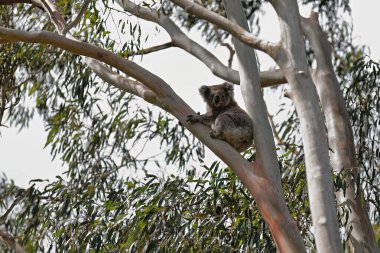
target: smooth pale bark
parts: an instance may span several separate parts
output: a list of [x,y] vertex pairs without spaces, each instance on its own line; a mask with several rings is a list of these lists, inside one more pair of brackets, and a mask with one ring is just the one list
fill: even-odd
[[131,1],[121,0],[116,0],[116,4],[117,3],[126,11],[137,17],[141,18],[148,21],[153,22],[161,26],[168,33],[171,38],[173,46],[179,47],[195,57],[205,64],[212,72],[212,73],[221,78],[230,82],[237,83],[239,82],[239,74],[237,71],[230,68],[224,65],[217,57],[209,51],[190,38],[167,16],[160,14],[158,10],[146,8],[138,5]]
[[[272,186],[282,189],[280,177],[281,178],[273,136],[267,115],[267,109],[263,98],[263,94],[260,87],[260,81],[258,77],[258,71],[255,50],[236,39],[234,37],[233,42],[239,64],[240,82],[241,91],[248,113],[251,117],[254,123],[254,130],[253,128],[256,153],[256,162],[260,163],[267,171],[269,178],[273,181],[274,185]],[[223,0],[223,1],[228,18],[233,22],[239,25],[248,31],[249,29],[242,5],[237,1],[229,1]]]
[[100,62],[92,58],[86,57],[85,62],[91,69],[96,74],[104,81],[111,84],[117,88],[134,95],[138,96],[142,98],[146,101],[157,106],[160,106],[157,96],[147,87],[143,84],[118,74],[105,66]]
[[[255,50],[236,39],[232,39],[239,63],[240,83],[241,91],[249,114],[253,120],[254,139],[256,151],[256,159],[255,163],[261,165],[266,174],[267,189],[271,189],[275,194],[268,204],[279,208],[272,208],[273,212],[266,212],[266,210],[260,210],[264,218],[268,224],[277,246],[279,252],[306,252],[305,246],[299,231],[286,205],[284,196],[282,191],[280,170],[278,163],[275,145],[270,125],[268,119],[266,106],[260,86]],[[228,18],[248,31],[249,30],[241,2],[237,1],[223,0]],[[270,223],[267,221],[272,221],[276,223]],[[275,219],[271,219],[271,217],[276,217]]]
[[310,206],[315,234],[315,238],[318,252],[328,252],[335,253],[344,252],[341,243],[333,189],[332,174],[332,170],[329,161],[329,149],[325,130],[324,119],[320,108],[318,96],[307,65],[305,43],[302,36],[299,11],[296,0],[270,0],[278,16],[281,30],[281,36],[280,47],[275,56],[276,61],[282,70],[290,85],[290,93],[300,120],[300,126],[304,149]]
[[349,233],[348,239],[351,252],[362,253],[378,252],[373,230],[365,206],[365,201],[362,194],[361,189],[356,189],[356,179],[359,175],[358,174],[356,155],[353,134],[349,117],[341,90],[333,68],[331,56],[331,46],[327,39],[326,35],[320,27],[317,13],[313,13],[308,19],[302,19],[302,27],[304,32],[311,44],[315,53],[317,62],[317,68],[313,75],[324,113],[327,127],[329,144],[330,150],[331,164],[336,175],[340,175],[345,183],[347,188],[336,192],[336,197],[339,205],[344,208],[338,208],[344,218],[345,212],[349,212],[346,228],[346,232]]
[[196,17],[204,19],[208,21],[229,32],[233,36],[239,38],[239,40],[256,49],[264,52],[270,55],[272,54],[271,52],[274,46],[275,45],[265,40],[259,38],[247,31],[243,28],[222,16],[209,10],[201,5],[193,1],[187,0],[172,0],[170,1],[183,8],[187,13],[195,15]]

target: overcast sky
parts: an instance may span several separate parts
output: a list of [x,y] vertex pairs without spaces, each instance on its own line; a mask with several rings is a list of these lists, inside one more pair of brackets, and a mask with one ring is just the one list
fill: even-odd
[[[51,179],[63,172],[62,164],[59,160],[51,161],[50,148],[43,149],[46,137],[41,119],[37,117],[32,123],[29,128],[18,132],[17,129],[5,128],[1,128],[0,145],[0,172],[4,172],[8,178],[14,179],[17,185],[22,186],[26,186],[30,180],[36,178]],[[198,87],[204,84],[212,84],[220,82],[219,78],[214,77],[205,66],[191,56],[178,49],[170,49],[144,58],[144,61],[141,65],[160,76],[171,85],[178,94],[197,111],[204,111],[204,106],[202,100],[198,94]],[[380,58],[380,41],[378,33],[374,29],[374,23],[379,23],[378,11],[380,8],[380,1],[376,0],[351,0],[351,4],[353,12],[354,33],[356,42],[370,46],[371,50],[371,57],[378,61]],[[268,39],[275,40],[278,36],[278,28],[276,27],[275,18],[271,11],[267,11],[266,18],[268,21],[262,29],[262,37]],[[154,44],[168,41],[168,35],[162,35],[158,36],[151,36],[150,43]],[[226,59],[226,50],[210,48],[221,59]],[[265,69],[265,64],[270,66],[270,62],[265,60],[260,63]],[[276,105],[275,103],[268,103],[273,110]],[[154,30],[155,25],[151,25],[150,30]]]

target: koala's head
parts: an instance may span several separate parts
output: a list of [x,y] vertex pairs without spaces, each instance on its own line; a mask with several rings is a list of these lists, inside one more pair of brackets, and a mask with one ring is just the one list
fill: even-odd
[[228,83],[224,83],[224,84],[209,86],[202,86],[199,90],[201,95],[209,106],[216,109],[226,107],[235,102],[234,99],[234,89],[232,84]]

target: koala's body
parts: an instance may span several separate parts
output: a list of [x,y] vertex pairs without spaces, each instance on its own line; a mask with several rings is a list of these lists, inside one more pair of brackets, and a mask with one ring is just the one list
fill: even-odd
[[210,86],[202,86],[199,90],[201,95],[207,104],[207,113],[202,115],[189,115],[187,121],[194,123],[199,122],[211,127],[210,137],[220,139],[227,142],[239,152],[244,151],[252,145],[253,141],[253,125],[252,120],[248,114],[241,108],[238,105],[234,99],[233,85],[228,83]]

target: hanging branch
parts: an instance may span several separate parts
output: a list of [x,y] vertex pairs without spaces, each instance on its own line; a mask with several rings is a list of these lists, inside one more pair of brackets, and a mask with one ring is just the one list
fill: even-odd
[[74,20],[70,23],[63,29],[62,34],[65,36],[67,33],[69,31],[74,27],[79,24],[79,23],[84,15],[91,1],[92,0],[86,0],[82,6],[79,12]]
[[28,253],[23,247],[22,245],[18,243],[16,239],[10,234],[6,231],[0,228],[0,240],[2,241],[17,253]]

